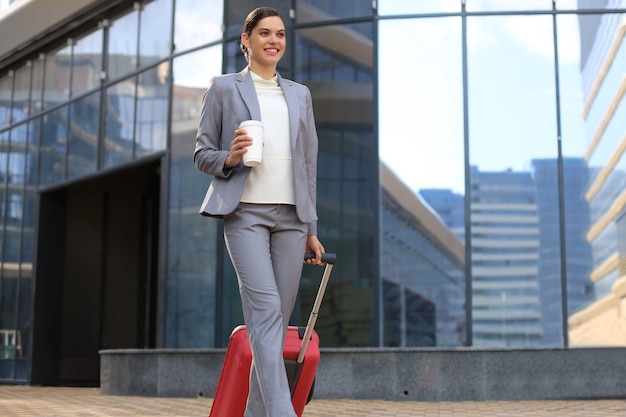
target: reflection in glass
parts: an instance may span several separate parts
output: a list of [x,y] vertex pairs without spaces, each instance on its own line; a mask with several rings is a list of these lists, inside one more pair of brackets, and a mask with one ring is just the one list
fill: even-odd
[[[221,74],[221,45],[175,58],[173,62],[173,76],[174,80],[172,108],[169,206],[168,253],[168,293],[165,343],[167,347],[207,347],[216,345],[216,332],[219,327],[218,318],[224,321],[227,334],[232,330],[230,317],[217,311],[220,303],[229,304],[221,294],[216,294],[216,283],[218,259],[218,249],[222,244],[222,237],[218,230],[219,220],[199,216],[198,209],[211,178],[199,172],[191,162],[198,122],[200,115],[202,98],[207,88],[208,76]],[[229,311],[235,311],[241,305],[237,304]],[[237,323],[241,323],[241,312],[237,317]],[[227,335],[221,341],[225,347]]]
[[168,100],[169,86],[168,79],[169,64],[165,62],[152,69],[140,74],[137,91],[137,112],[135,124],[136,124],[136,143],[135,158],[158,151],[164,150],[166,146],[168,111]]
[[97,159],[99,124],[100,93],[96,92],[85,97],[71,104],[70,111],[70,132],[68,148],[68,178],[75,178],[90,173],[95,172],[97,168]]
[[326,0],[296,0],[296,19],[297,23],[307,23],[319,21],[329,21],[334,19],[349,18],[368,16],[372,15],[372,4],[371,0],[330,1]]
[[[225,4],[226,9],[225,22],[225,36],[239,36],[242,31],[243,24],[248,13],[260,5],[257,0],[237,0],[233,1],[226,1]],[[262,6],[267,6],[276,9],[285,20],[288,20],[290,15],[290,2],[282,0],[267,0],[263,2]],[[281,60],[284,61],[285,57]]]
[[113,80],[137,68],[137,63],[138,13],[134,11],[126,15],[113,21],[109,28],[108,37],[107,76],[108,80]]
[[[18,298],[17,288],[18,280],[14,271],[16,263],[12,262],[10,263],[4,262],[2,265],[2,279],[0,279],[0,328],[2,332],[3,339],[8,338],[17,343],[17,334],[15,330],[17,327],[17,319],[16,315]],[[18,353],[17,348],[18,344],[9,343],[0,343],[0,379],[13,379],[15,370],[13,363]]]
[[[579,191],[584,202],[588,204],[588,210],[578,216],[586,215],[587,224],[578,233],[584,233],[590,257],[589,266],[580,273],[588,272],[588,280],[584,281],[584,297],[580,297],[570,304],[569,328],[570,344],[574,346],[597,345],[626,345],[626,341],[617,318],[621,308],[618,301],[626,296],[623,265],[626,258],[626,202],[626,103],[624,74],[626,70],[626,37],[624,27],[624,15],[612,14],[608,15],[580,15],[577,20],[581,43],[580,55],[571,65],[570,73],[580,68],[580,78],[570,77],[580,83],[572,84],[572,89],[578,86],[582,94],[582,111],[569,117],[579,126],[581,113],[584,121],[586,137],[574,136],[565,149],[585,162],[588,168],[584,175],[571,179],[580,181],[584,184]],[[575,21],[567,16],[559,16],[559,42],[568,45],[568,39],[561,35],[562,28],[574,27]],[[589,3],[580,6],[592,7]]]
[[597,3],[597,0],[556,0],[555,5],[557,9],[566,10],[574,10],[578,9],[578,4],[582,2],[590,2]]
[[[25,165],[25,158],[28,129],[27,130],[28,124],[22,124],[12,129],[10,139],[10,151],[8,173],[8,182],[12,185],[20,185],[24,183]],[[19,216],[21,216],[21,214],[14,213]]]
[[6,204],[3,219],[7,235],[4,245],[3,260],[5,264],[12,263],[16,266],[20,256],[21,242],[21,237],[20,233],[24,212],[23,198],[26,144],[27,132],[27,124],[21,124],[10,131],[10,141],[7,171],[7,181]]
[[105,131],[103,147],[103,167],[109,167],[116,166],[133,159],[133,144],[134,136],[136,85],[137,80],[135,76],[108,87],[105,92]]
[[466,7],[466,11],[471,12],[475,12],[479,11],[483,12],[488,11],[517,11],[540,10],[552,10],[552,0],[535,0],[531,1],[527,0],[509,0],[505,1],[497,0],[465,0]]
[[11,118],[13,123],[19,122],[25,118],[30,114],[30,88],[32,63],[30,60],[28,63],[17,70],[14,77],[13,106],[12,114]]
[[20,273],[18,293],[18,306],[17,329],[19,336],[18,345],[16,345],[16,362],[15,379],[18,381],[27,381],[30,375],[29,371],[30,363],[28,359],[30,356],[30,334],[32,319],[31,321],[32,302],[32,262],[23,262],[20,266]]
[[82,92],[97,87],[100,81],[100,75],[103,69],[102,64],[103,30],[98,30],[78,40],[75,44],[73,48],[72,81],[72,96],[76,96]]
[[46,55],[43,98],[45,108],[47,109],[55,106],[65,101],[69,98],[70,86],[71,64],[72,60],[71,53],[71,44],[55,51],[51,52]]
[[[7,187],[5,186],[7,177],[7,168],[9,144],[9,131],[5,130],[4,132],[0,132],[0,186],[0,211],[3,217],[6,215],[7,195]],[[0,260],[3,260],[6,227],[4,224],[0,224]]]
[[66,152],[68,133],[68,106],[66,105],[44,115],[42,123],[42,133],[40,151],[40,178],[39,183],[43,186],[56,184],[64,180],[65,176]]
[[0,128],[8,126],[11,122],[12,99],[13,81],[13,76],[6,74],[0,77]]
[[446,13],[461,12],[461,0],[440,0],[418,1],[394,0],[378,0],[378,15],[396,15],[420,13]]
[[44,70],[45,63],[45,59],[41,58],[37,58],[32,63],[32,71],[31,92],[30,96],[31,100],[30,112],[34,115],[42,111],[43,105],[42,96],[43,92]]
[[556,8],[563,10],[577,10],[600,9],[622,9],[626,7],[626,3],[622,0],[613,1],[603,0],[556,0]]
[[169,55],[171,43],[172,0],[155,0],[148,3],[144,4],[141,14],[141,21],[139,37],[139,67],[145,67]]
[[[466,341],[465,297],[463,128],[460,18],[438,18],[381,21],[379,27],[379,150],[382,163],[382,183],[383,201],[381,258],[384,284],[392,293],[383,293],[383,310],[396,312],[398,322],[392,325],[390,316],[384,318],[385,326],[404,329],[400,334],[385,334],[385,346],[461,346]],[[406,53],[406,45],[396,40],[414,38],[430,40],[413,44],[411,53]],[[397,74],[406,74],[411,82],[398,83]]]
[[[468,38],[469,138],[471,173],[471,235],[473,311],[473,338],[475,346],[559,346],[562,342],[560,327],[554,323],[561,323],[560,258],[558,215],[558,185],[556,169],[557,144],[552,23],[550,16],[468,17]],[[520,38],[517,34],[529,27],[535,28],[535,37]],[[500,33],[498,38],[488,36],[489,33]]]
[[[333,285],[329,287],[316,329],[326,346],[369,346],[378,344],[374,323],[378,314],[372,309],[379,289],[373,261],[377,252],[377,198],[378,169],[374,130],[374,104],[372,23],[364,23],[298,30],[295,41],[296,67],[294,78],[308,87],[311,91],[319,141],[318,168],[318,200],[319,234],[326,248],[335,248],[342,262],[338,263]],[[319,280],[319,270],[305,269],[302,280],[300,309],[296,308],[296,317],[305,320],[311,308]]]
[[221,26],[223,17],[223,0],[176,0],[175,5],[175,23],[174,42],[176,51],[180,52],[203,44],[220,40],[222,36]]
[[41,118],[35,118],[30,121],[28,130],[27,147],[28,156],[27,157],[25,173],[25,182],[28,186],[26,190],[30,190],[37,185],[39,163],[38,165],[39,157],[39,143],[41,132]]

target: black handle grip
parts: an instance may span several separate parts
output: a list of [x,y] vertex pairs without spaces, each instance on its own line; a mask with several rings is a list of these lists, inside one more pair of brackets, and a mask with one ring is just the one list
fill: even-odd
[[[336,261],[336,254],[332,253],[322,253],[321,260],[322,262],[330,264],[334,264]],[[304,256],[304,260],[313,259],[315,258],[315,253],[311,252],[305,252]]]

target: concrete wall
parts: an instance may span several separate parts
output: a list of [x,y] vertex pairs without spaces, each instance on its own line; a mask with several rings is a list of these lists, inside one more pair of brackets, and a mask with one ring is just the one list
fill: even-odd
[[[563,350],[559,349],[537,350],[419,349],[322,349],[321,360],[316,378],[314,399],[336,399],[340,398],[427,401],[468,401],[615,398],[626,398],[626,348],[582,348]],[[101,393],[105,395],[126,395],[178,397],[214,396],[225,350],[159,350],[113,350],[101,352]]]

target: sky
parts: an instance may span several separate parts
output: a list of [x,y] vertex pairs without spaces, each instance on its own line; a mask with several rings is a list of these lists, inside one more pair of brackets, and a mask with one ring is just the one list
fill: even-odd
[[[459,17],[412,20],[382,20],[380,25],[379,68],[380,157],[413,190],[424,188],[449,188],[464,195],[464,167],[461,53],[461,22]],[[470,17],[467,25],[470,163],[485,171],[530,170],[532,158],[557,158],[557,132],[552,17],[548,16],[524,16]],[[582,110],[582,92],[579,69],[578,22],[574,15],[558,17],[559,56],[563,148],[566,155],[580,157],[586,148]],[[531,3],[544,4],[545,0],[536,0]]]

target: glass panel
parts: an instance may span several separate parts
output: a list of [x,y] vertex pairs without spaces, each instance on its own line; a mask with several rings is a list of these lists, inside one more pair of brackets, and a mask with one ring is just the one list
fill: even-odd
[[223,17],[223,0],[176,0],[175,5],[176,9],[175,14],[175,26],[174,39],[176,52],[180,52],[203,44],[220,40],[222,36],[222,32],[221,28]]
[[557,9],[564,9],[575,10],[579,8],[578,4],[582,2],[582,1],[590,3],[596,3],[597,5],[597,0],[556,0],[555,3]]
[[17,70],[15,76],[13,98],[13,102],[12,119],[14,123],[21,121],[30,114],[30,87],[32,62],[28,60],[28,63]]
[[499,0],[465,0],[466,6],[466,11],[471,12],[482,11],[480,12],[489,11],[517,11],[540,10],[552,10],[552,0],[509,0],[505,1]]
[[8,126],[11,122],[12,98],[13,81],[14,77],[11,75],[5,75],[0,78],[0,129]]
[[139,13],[135,11],[113,21],[109,29],[108,38],[107,77],[110,81],[137,68],[137,54],[138,24]]
[[[210,177],[200,174],[191,161],[203,96],[207,87],[207,77],[221,73],[222,47],[219,45],[176,58],[173,63],[173,74],[174,82],[172,102],[172,116],[169,178],[168,268],[168,293],[166,323],[166,347],[216,347],[216,328],[221,326],[218,322],[218,301],[216,297],[216,279],[218,272],[218,254],[223,242],[219,220],[198,216],[199,205],[210,182]],[[219,345],[226,346],[227,338]]]
[[[562,342],[561,326],[560,257],[556,167],[557,147],[552,16],[496,16],[468,18],[468,48],[469,128],[471,176],[471,235],[473,311],[473,338],[475,346],[514,347],[560,346]],[[519,37],[519,32],[524,33],[528,27],[534,28],[532,37]]]
[[420,13],[452,13],[461,11],[461,0],[416,1],[396,0],[378,0],[378,15],[394,15]]
[[[24,184],[25,164],[25,156],[27,148],[26,146],[28,133],[27,124],[22,124],[12,129],[11,136],[9,164],[8,179],[9,183],[14,186]],[[21,191],[14,190],[13,192],[21,193]]]
[[[8,173],[8,159],[10,143],[9,142],[9,130],[0,133],[0,218],[3,219],[7,216],[7,209],[8,205],[7,201],[10,197],[7,191],[8,189],[7,185]],[[6,228],[3,221],[0,224],[0,263],[3,259],[5,238],[7,235],[5,232]]]
[[[319,237],[328,252],[336,252],[341,260],[334,269],[333,285],[329,287],[316,328],[324,346],[378,346],[378,313],[373,306],[377,305],[379,281],[377,260],[378,256],[378,164],[376,137],[374,130],[374,51],[372,38],[373,23],[363,23],[298,30],[295,41],[295,79],[305,84],[311,90],[319,142],[318,165],[318,195]],[[306,267],[302,279],[299,305],[295,309],[293,322],[305,324],[309,314],[319,281],[320,268]]]
[[29,123],[28,136],[28,152],[27,163],[25,173],[25,182],[30,186],[37,186],[38,175],[39,147],[39,143],[41,132],[41,118],[31,120]]
[[556,8],[566,10],[574,10],[597,9],[621,9],[626,8],[626,1],[622,0],[612,0],[614,1],[606,0],[556,0]]
[[160,60],[170,54],[171,44],[172,4],[172,0],[155,0],[146,4],[141,12],[141,20],[139,40],[139,63],[140,67],[144,67]]
[[32,263],[22,263],[20,270],[20,275],[18,292],[19,292],[18,318],[16,335],[15,352],[16,364],[15,379],[18,381],[27,381],[29,378],[29,367],[30,345],[29,341],[31,329],[32,291]]
[[602,15],[558,16],[559,50],[572,51],[560,57],[561,88],[567,95],[562,94],[563,118],[563,150],[568,159],[576,162],[578,170],[565,171],[565,191],[571,190],[570,204],[577,204],[578,209],[566,214],[568,255],[569,336],[570,346],[607,345],[626,345],[619,323],[621,308],[618,300],[623,299],[626,270],[626,223],[625,219],[626,183],[626,103],[624,75],[626,71],[626,42],[623,23],[626,16],[618,14]]
[[43,103],[42,99],[43,91],[44,74],[45,64],[45,59],[41,58],[33,61],[32,79],[31,88],[31,110],[32,114],[37,114],[41,112],[43,108]]
[[[225,1],[226,13],[226,36],[239,36],[242,32],[243,24],[249,12],[260,6],[257,1],[245,0]],[[261,5],[275,8],[286,22],[288,25],[289,19],[290,2],[282,0],[267,0]],[[285,61],[285,55],[282,60]]]
[[55,106],[69,99],[71,64],[71,46],[66,46],[48,54],[47,53],[45,67],[44,92],[44,107],[47,109]]
[[44,116],[42,127],[41,150],[40,181],[40,185],[44,186],[58,183],[64,180],[65,176],[66,151],[68,132],[68,107],[64,106]]
[[296,21],[299,23],[305,23],[319,21],[327,21],[335,19],[348,18],[353,18],[372,15],[372,0],[344,0],[340,1],[330,0],[296,0]]
[[82,92],[99,86],[100,82],[100,75],[102,71],[103,30],[98,30],[78,40],[74,46],[73,53],[72,86],[72,95],[75,96]]
[[2,279],[0,279],[0,379],[15,379],[15,361],[17,350],[17,288],[18,280],[14,270],[14,264],[1,263],[0,266],[2,269]]
[[155,68],[139,75],[139,82],[137,100],[136,131],[136,157],[166,149],[169,87],[168,79],[169,75],[169,63],[165,62]]
[[136,77],[131,77],[116,84],[110,87],[106,90],[105,103],[105,120],[104,158],[103,163],[104,167],[110,167],[120,165],[133,159],[133,150],[135,111],[136,81]]
[[98,141],[98,137],[100,120],[99,116],[100,112],[100,92],[96,92],[77,101],[71,104],[70,111],[70,132],[68,148],[68,178],[74,178],[97,171]]
[[[383,308],[392,316],[383,318],[398,330],[385,335],[384,346],[461,346],[466,340],[465,288],[464,149],[461,32],[461,18],[441,18],[381,21],[379,25],[379,151],[382,164],[382,250],[381,269],[384,281]],[[406,45],[397,39],[429,39],[412,45],[410,53],[406,54]],[[397,81],[397,74],[406,74],[411,81],[400,85]]]

